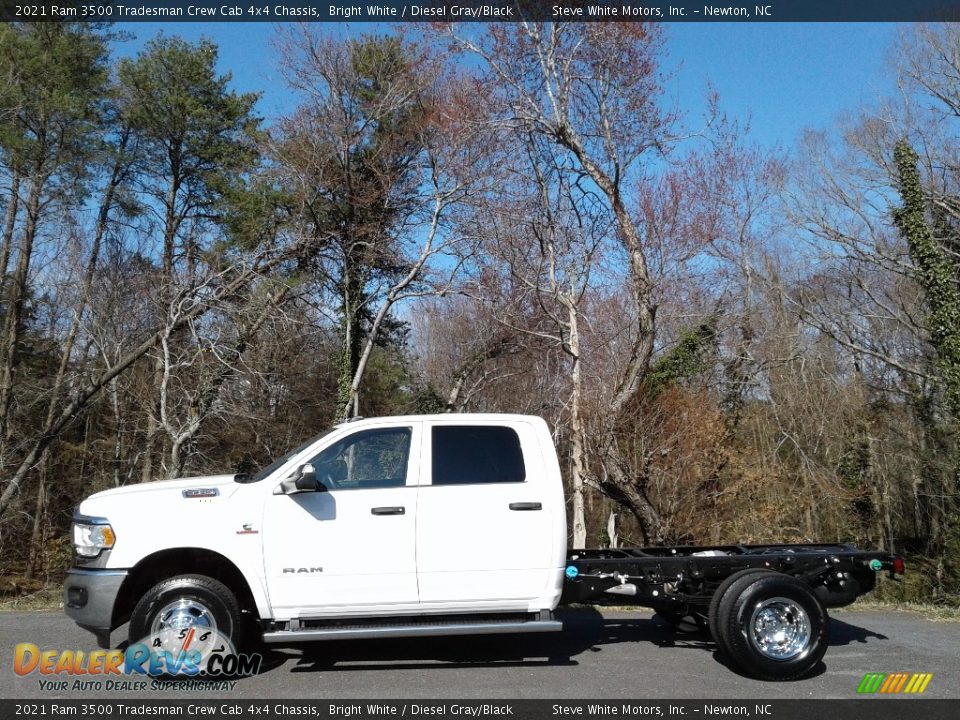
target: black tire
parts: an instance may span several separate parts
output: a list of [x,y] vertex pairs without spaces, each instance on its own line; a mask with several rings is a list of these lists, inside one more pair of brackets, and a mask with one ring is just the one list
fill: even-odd
[[728,653],[721,634],[718,619],[719,606],[724,597],[732,586],[746,577],[772,573],[771,569],[749,568],[737,572],[727,577],[719,586],[711,598],[707,616],[710,635],[721,651]]
[[[825,608],[810,588],[802,580],[780,573],[773,573],[735,583],[720,604],[719,613],[720,630],[726,650],[732,662],[745,673],[758,679],[778,681],[799,679],[808,674],[822,659],[828,645],[829,617]],[[777,623],[786,622],[788,626],[786,632],[766,635],[756,628],[764,623],[764,613]],[[772,637],[780,637],[783,641],[763,642]]]
[[230,639],[235,649],[239,650],[242,639],[242,629],[240,609],[234,594],[221,582],[213,578],[201,575],[181,575],[161,581],[145,593],[133,610],[129,625],[129,639],[131,643],[137,642],[150,635],[156,615],[166,606],[180,599],[192,601],[207,609],[213,617],[218,633]]

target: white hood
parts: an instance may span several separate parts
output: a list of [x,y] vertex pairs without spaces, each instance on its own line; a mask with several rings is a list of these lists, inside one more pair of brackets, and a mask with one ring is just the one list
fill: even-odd
[[213,489],[217,492],[213,497],[219,500],[229,497],[239,486],[234,480],[234,474],[193,477],[133,484],[106,490],[90,496],[81,503],[79,510],[81,514],[95,516],[103,513],[103,508],[116,506],[117,502],[126,503],[128,508],[131,501],[136,501],[136,506],[144,507],[141,503],[153,503],[158,501],[164,504],[186,499],[182,493],[187,490]]

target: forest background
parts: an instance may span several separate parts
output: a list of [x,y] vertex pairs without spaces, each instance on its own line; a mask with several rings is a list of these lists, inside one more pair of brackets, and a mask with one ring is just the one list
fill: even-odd
[[887,598],[960,605],[960,142],[960,26],[907,26],[887,53],[891,92],[875,94],[829,128],[807,132],[788,150],[764,145],[706,88],[694,114],[669,92],[673,70],[662,24],[431,25],[340,38],[311,25],[277,27],[273,47],[278,73],[295,103],[273,118],[258,115],[257,95],[238,91],[219,67],[216,43],[158,34],[133,54],[116,52],[125,30],[105,24],[0,24],[0,594],[17,599],[54,591],[70,563],[69,521],[76,503],[96,490],[168,478],[255,469],[334,423],[354,416],[436,412],[519,412],[544,416],[554,432],[567,486],[573,546],[841,541],[905,553],[911,570],[904,583],[881,588]]

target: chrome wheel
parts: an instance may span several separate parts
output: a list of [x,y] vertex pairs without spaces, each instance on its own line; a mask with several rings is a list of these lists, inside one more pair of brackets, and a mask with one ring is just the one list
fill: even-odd
[[155,636],[164,631],[198,628],[217,630],[217,625],[212,611],[201,602],[195,599],[181,598],[166,605],[155,615],[151,625],[151,634]]
[[747,634],[752,645],[763,655],[773,660],[786,661],[802,656],[808,651],[811,639],[811,623],[806,611],[795,601],[782,597],[775,597],[758,603],[754,609],[747,628]]

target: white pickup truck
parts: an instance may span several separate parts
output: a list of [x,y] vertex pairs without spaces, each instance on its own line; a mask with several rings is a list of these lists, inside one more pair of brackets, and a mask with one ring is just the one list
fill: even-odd
[[692,619],[708,628],[719,645],[744,671],[770,680],[798,677],[810,671],[826,651],[827,608],[847,604],[874,587],[876,572],[903,573],[902,559],[885,553],[864,553],[846,545],[676,547],[568,550],[563,481],[549,430],[544,420],[526,415],[444,415],[360,419],[343,424],[304,444],[253,475],[223,475],[131,485],[98,493],[81,502],[73,521],[75,562],[64,583],[65,612],[109,648],[111,632],[128,622],[131,643],[165,631],[210,630],[237,643],[253,640],[275,643],[369,637],[561,631],[553,612],[562,601],[634,603],[654,608],[669,622]]

